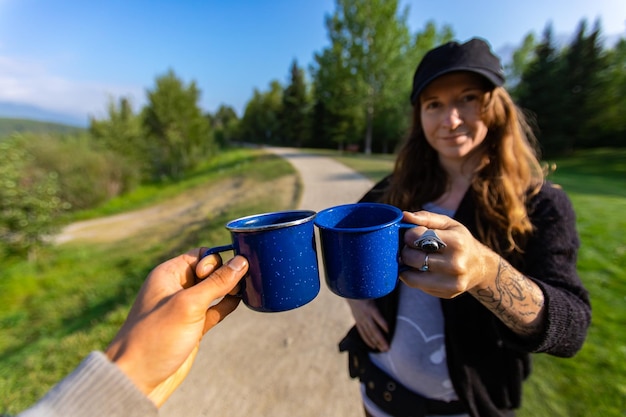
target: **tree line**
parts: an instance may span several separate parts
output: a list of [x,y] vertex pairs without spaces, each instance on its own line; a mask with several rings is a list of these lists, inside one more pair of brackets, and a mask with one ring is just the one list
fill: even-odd
[[[272,81],[265,92],[255,89],[240,118],[229,105],[223,105],[213,114],[204,112],[199,105],[201,92],[194,81],[186,84],[171,70],[156,78],[154,87],[146,91],[147,103],[137,112],[126,97],[109,101],[106,118],[91,118],[86,132],[57,135],[25,133],[15,134],[0,141],[0,250],[6,253],[32,254],[58,229],[63,213],[94,207],[115,196],[121,195],[144,183],[178,180],[225,147],[240,142],[259,144],[385,153],[393,152],[408,130],[411,110],[409,96],[414,69],[427,50],[456,37],[453,28],[429,22],[421,31],[412,34],[407,23],[409,7],[399,10],[398,0],[337,0],[334,12],[326,17],[329,45],[314,55],[314,61],[305,70],[294,59],[289,68],[287,82]],[[620,113],[626,106],[626,39],[621,39],[613,46],[605,45],[598,22],[590,29],[583,19],[574,37],[567,45],[557,45],[549,24],[538,41],[533,34],[527,35],[506,66],[507,86],[518,103],[533,121],[544,155],[555,155],[595,146],[626,146],[626,119]]]
[[[408,97],[415,68],[427,51],[455,37],[453,29],[447,25],[439,27],[431,21],[419,32],[411,34],[407,24],[408,6],[400,11],[396,0],[337,0],[335,12],[325,18],[330,45],[314,55],[314,61],[308,68],[309,82],[305,78],[305,70],[292,63],[286,88],[277,81],[271,81],[268,92],[255,91],[239,123],[238,139],[265,144],[360,150],[365,153],[375,152],[384,153],[393,152],[408,130],[411,110]],[[530,32],[506,64],[507,87],[516,101],[532,122],[544,156],[562,155],[578,149],[609,146],[626,146],[626,119],[620,113],[626,106],[626,39],[622,38],[613,45],[606,45],[599,20],[591,27],[583,18],[569,44],[556,41],[551,25],[547,24],[540,40]]]

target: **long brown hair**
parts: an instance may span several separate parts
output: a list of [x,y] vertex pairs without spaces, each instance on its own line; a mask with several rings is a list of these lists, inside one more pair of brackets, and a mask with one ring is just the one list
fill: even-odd
[[[487,136],[480,146],[481,160],[473,174],[471,187],[477,207],[476,215],[479,237],[487,245],[499,253],[522,252],[523,243],[533,229],[526,208],[526,200],[538,191],[544,179],[544,174],[538,159],[535,137],[525,118],[504,88],[496,87],[483,95],[483,119],[488,128]],[[404,210],[420,210],[425,203],[434,201],[446,191],[448,178],[438,159],[438,154],[427,142],[421,125],[419,100],[414,107],[411,130],[398,153],[390,185],[384,197],[385,201]]]

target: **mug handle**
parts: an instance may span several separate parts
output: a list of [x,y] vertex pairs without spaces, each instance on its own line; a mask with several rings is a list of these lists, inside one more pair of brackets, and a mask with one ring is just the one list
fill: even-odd
[[[403,243],[404,241],[404,236],[407,229],[413,228],[418,226],[418,225],[411,223],[404,222],[400,222],[398,225],[400,229],[399,237],[399,245],[400,251],[404,245]],[[399,267],[399,273],[401,273],[409,270],[413,268],[403,264],[398,259]]]
[[235,249],[233,244],[228,244],[230,245],[219,246],[207,249],[202,256],[202,258],[206,257],[206,256],[223,252],[227,251],[231,251]]

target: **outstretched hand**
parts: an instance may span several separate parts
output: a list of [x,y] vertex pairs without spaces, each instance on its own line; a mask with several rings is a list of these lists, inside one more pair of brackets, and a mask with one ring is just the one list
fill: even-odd
[[[538,335],[545,326],[544,295],[540,287],[532,280],[517,270],[499,255],[475,239],[466,227],[449,217],[423,211],[413,213],[404,212],[404,221],[421,225],[408,230],[405,235],[405,246],[402,251],[401,256],[403,263],[412,268],[401,273],[400,277],[405,284],[441,298],[452,298],[466,292],[478,300],[515,333],[522,335]],[[419,271],[420,267],[424,265],[427,254],[417,249],[413,242],[428,229],[434,230],[447,246],[437,252],[428,254],[428,272]]]
[[248,264],[245,258],[237,255],[222,267],[220,256],[214,255],[201,258],[205,248],[198,248],[160,264],[149,274],[138,295],[125,323],[106,351],[107,355],[159,408],[186,377],[195,359],[203,335],[234,310],[241,299],[234,296],[239,281],[246,273]]

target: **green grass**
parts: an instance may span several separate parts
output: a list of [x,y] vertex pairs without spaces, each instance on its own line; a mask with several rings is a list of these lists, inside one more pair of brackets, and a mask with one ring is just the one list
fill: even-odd
[[[105,348],[120,327],[137,292],[151,268],[162,261],[194,247],[227,241],[230,237],[223,225],[233,218],[253,213],[291,208],[281,206],[276,197],[268,196],[228,207],[228,212],[208,214],[205,222],[190,226],[173,237],[147,240],[139,238],[131,238],[115,244],[66,244],[43,251],[35,264],[14,260],[3,260],[0,288],[0,413],[15,414],[30,405],[77,365],[89,351]],[[114,201],[88,215],[92,217],[99,213],[110,213],[144,206],[205,183],[219,183],[220,179],[240,176],[266,182],[295,172],[290,164],[278,157],[248,150],[230,150],[210,162],[180,183],[148,187],[138,190],[125,201]]]
[[[590,293],[593,312],[592,324],[584,348],[572,359],[563,359],[539,354],[533,356],[534,370],[525,387],[523,405],[518,415],[522,417],[588,417],[592,416],[613,417],[626,417],[626,297],[626,180],[626,149],[598,149],[578,153],[570,157],[547,162],[556,164],[557,170],[549,176],[550,180],[562,186],[571,198],[577,214],[577,226],[581,240],[578,265],[579,275]],[[371,157],[344,154],[336,158],[376,182],[392,169],[392,163],[386,158]]]

